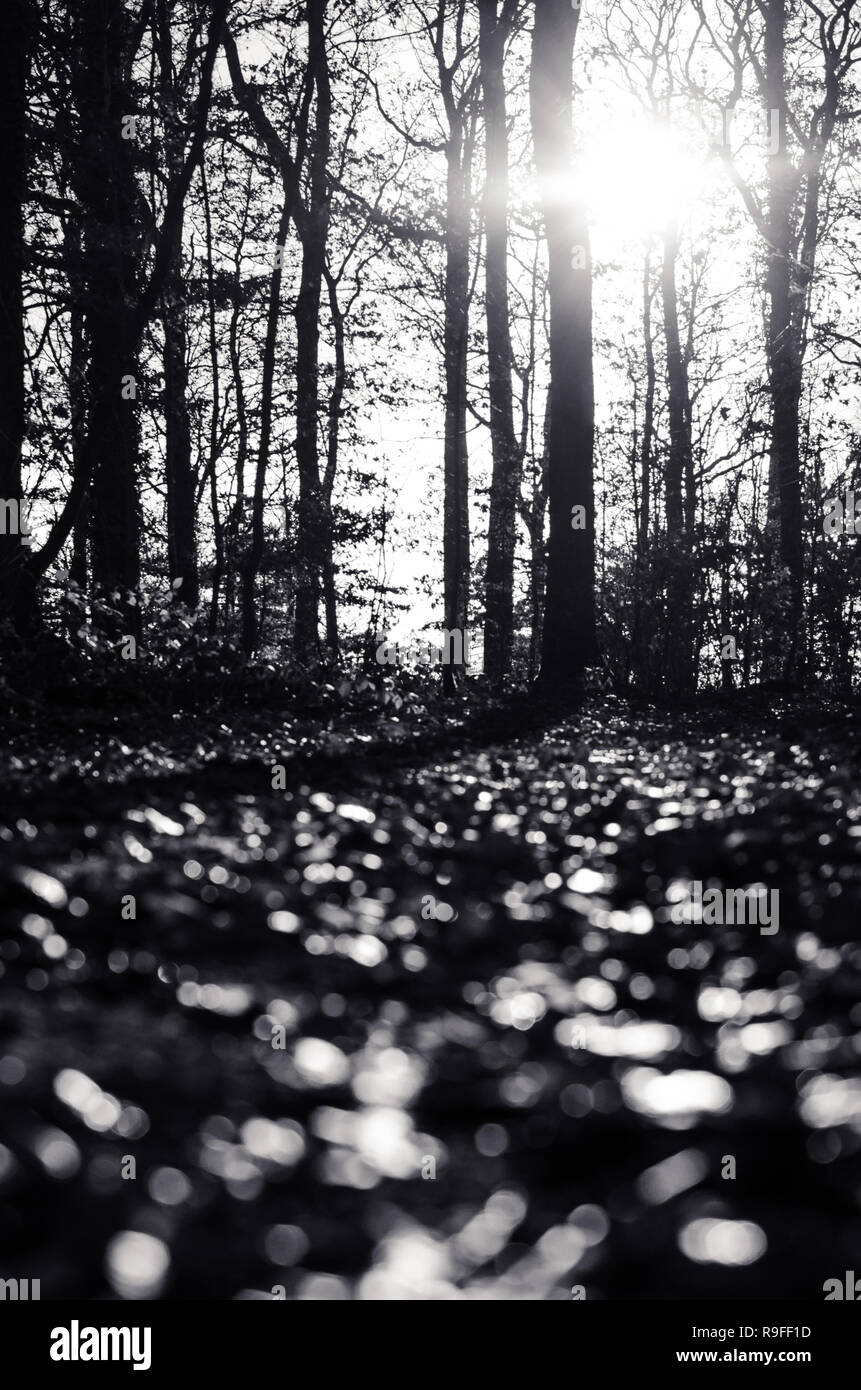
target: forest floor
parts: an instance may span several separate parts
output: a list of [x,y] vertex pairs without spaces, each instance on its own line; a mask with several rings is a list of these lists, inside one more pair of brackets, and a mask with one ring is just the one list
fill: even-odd
[[[415,738],[395,720],[386,725],[252,716],[117,722],[107,733],[103,714],[46,740],[20,733],[7,756],[0,828],[0,1102],[0,1226],[4,1231],[2,1277],[42,1278],[42,1297],[241,1297],[481,1299],[611,1298],[822,1298],[822,1281],[861,1266],[861,942],[861,746],[858,711],[835,705],[736,710],[715,706],[672,716],[607,700],[540,729],[469,724]],[[731,889],[759,883],[779,892],[779,930],[669,920],[675,885],[696,880]]]

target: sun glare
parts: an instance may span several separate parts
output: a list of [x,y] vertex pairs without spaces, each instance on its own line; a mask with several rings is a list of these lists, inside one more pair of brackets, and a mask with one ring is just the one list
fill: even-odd
[[659,121],[631,118],[598,128],[585,142],[579,165],[592,222],[601,231],[614,231],[624,236],[658,233],[673,219],[681,218],[703,189],[710,176],[707,158],[688,131]]

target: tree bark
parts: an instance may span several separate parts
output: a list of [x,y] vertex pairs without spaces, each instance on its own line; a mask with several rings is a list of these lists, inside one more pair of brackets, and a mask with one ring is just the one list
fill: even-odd
[[[169,579],[172,585],[180,581],[175,599],[190,609],[196,609],[199,601],[199,579],[196,534],[195,477],[192,461],[191,432],[187,397],[188,380],[186,311],[182,272],[182,242],[183,212],[180,208],[176,233],[174,237],[161,300],[161,316],[163,329],[166,507]],[[174,187],[181,174],[183,163],[183,140],[178,108],[179,94],[174,83],[171,35],[172,6],[168,0],[156,0],[156,34],[160,72],[159,81],[160,97],[165,133],[165,156],[170,187]]]
[[[31,38],[31,7],[26,0],[7,0],[0,8],[0,120],[3,132],[0,148],[0,361],[3,385],[0,395],[0,500],[17,503],[20,518],[24,500],[22,494],[22,448],[26,416],[25,385],[25,345],[22,284],[24,247],[24,204],[26,193],[26,134],[27,86]],[[21,535],[7,527],[0,537],[0,616],[11,622],[23,636],[36,622],[35,597],[27,563],[27,548],[22,544]]]
[[[579,10],[572,10],[569,0],[536,0],[530,87],[533,139],[542,199],[549,258],[548,289],[550,308],[550,388],[548,456],[548,505],[550,524],[540,682],[544,687],[561,691],[577,686],[595,654],[595,518],[593,473],[594,405],[592,350],[592,275],[588,228],[584,207],[573,186],[571,70]],[[586,524],[576,529],[572,523],[582,518]]]
[[672,622],[668,627],[669,652],[666,667],[671,693],[687,695],[693,686],[692,615],[692,539],[685,499],[692,466],[691,409],[687,371],[680,340],[676,268],[679,249],[679,230],[674,221],[664,233],[661,284],[667,360],[667,398],[670,436],[665,479],[667,533],[667,600]]
[[641,497],[638,538],[638,555],[642,563],[647,553],[651,510],[651,482],[654,434],[654,409],[656,385],[656,372],[651,313],[652,290],[651,285],[651,251],[647,250],[644,262],[643,279],[643,329],[646,375],[643,428],[640,456],[640,483]]
[[[68,371],[71,448],[74,476],[79,476],[84,466],[84,445],[86,437],[86,375],[87,353],[85,319],[73,292],[69,328],[70,346]],[[72,556],[69,575],[83,595],[87,591],[89,567],[88,562],[90,520],[88,499],[84,496],[76,516],[72,531]],[[74,284],[81,261],[80,230],[77,217],[67,224],[64,245],[69,283]],[[80,624],[76,618],[75,629]]]
[[[275,259],[271,275],[267,315],[267,323],[263,359],[260,416],[260,431],[252,503],[251,539],[243,564],[240,604],[242,647],[246,654],[254,653],[259,639],[259,624],[256,606],[256,582],[263,553],[264,534],[265,481],[270,449],[275,362],[283,270],[280,252]],[[289,227],[291,215],[291,199],[285,195],[278,228],[278,247],[283,246]]]
[[337,283],[326,266],[325,273],[334,338],[334,377],[328,405],[327,455],[322,488],[325,523],[323,537],[322,573],[326,636],[326,644],[332,657],[337,659],[339,652],[339,636],[333,538],[332,497],[338,462],[340,438],[340,425],[346,381],[345,314],[339,303]]
[[510,6],[505,6],[502,15],[497,15],[497,0],[479,0],[480,41],[479,50],[485,124],[486,175],[484,204],[487,344],[492,461],[486,571],[486,608],[484,638],[484,672],[494,685],[499,685],[510,672],[513,636],[513,586],[517,508],[520,485],[521,456],[515,432],[512,385],[512,353],[509,323],[508,268],[508,146],[504,76],[504,51],[511,29]]
[[540,673],[546,585],[547,549],[545,541],[545,529],[547,506],[547,465],[550,424],[550,405],[549,393],[545,403],[545,411],[541,437],[542,441],[541,451],[534,467],[531,505],[529,513],[530,553],[531,562],[530,575],[530,628],[529,679],[536,682]]
[[782,656],[785,678],[792,678],[798,658],[802,609],[803,556],[799,434],[799,415],[802,381],[802,355],[793,315],[793,206],[798,181],[787,150],[787,106],[785,76],[786,0],[767,0],[765,15],[765,97],[770,122],[777,121],[775,148],[768,157],[768,188],[767,289],[769,304],[767,338],[767,355],[772,404],[772,422],[769,479],[769,525],[778,535],[777,551],[782,572],[778,586],[781,605],[768,645]]
[[[235,461],[235,497],[224,527],[224,613],[226,622],[230,624],[235,612],[235,596],[239,568],[239,554],[241,527],[245,511],[245,471],[248,454],[249,427],[239,348],[239,318],[242,301],[241,279],[242,257],[250,208],[250,181],[246,188],[246,194],[235,257],[234,273],[231,279],[231,312],[228,333],[228,351],[236,403],[235,407],[237,434]],[[217,608],[214,601],[211,610],[210,630],[214,633],[217,625]]]
[[[444,302],[444,365],[445,387],[444,481],[444,629],[467,634],[468,625],[470,550],[468,493],[467,400],[467,361],[469,318],[469,206],[466,183],[463,120],[459,114],[453,118],[446,146],[446,252]],[[443,666],[444,690],[452,694],[461,673],[451,665]]]
[[[123,77],[130,63],[129,46],[131,27],[121,0],[82,0],[76,16],[76,47],[72,77],[81,135],[69,176],[84,210],[82,244],[82,278],[89,347],[87,374],[88,418],[84,468],[91,480],[92,583],[106,593],[137,590],[140,576],[140,517],[137,476],[139,447],[136,398],[139,381],[140,326],[137,313],[143,252],[134,175],[133,140],[122,137],[123,118],[134,114],[134,103]],[[133,631],[138,631],[139,609],[124,603],[124,615]]]
[[217,467],[220,401],[221,397],[213,252],[212,219],[205,159],[201,164],[201,186],[206,244],[208,342],[212,397],[209,421],[209,438],[207,467],[210,485],[210,507],[212,516],[214,555],[211,590],[207,628],[210,636],[217,632],[220,597],[225,565],[225,528],[221,518],[219,505]]
[[320,308],[329,224],[329,196],[327,172],[330,149],[331,95],[324,27],[326,0],[311,0],[307,8],[309,69],[313,72],[316,94],[314,132],[309,159],[309,198],[302,229],[302,270],[295,312],[297,331],[296,368],[296,452],[299,480],[296,552],[296,600],[293,648],[296,656],[303,661],[319,656],[318,615],[326,552],[331,548],[327,512],[323,505],[318,454],[319,364]]
[[639,463],[639,505],[637,515],[636,551],[634,556],[630,653],[628,680],[632,671],[636,683],[645,688],[650,678],[648,635],[654,616],[651,603],[652,585],[645,582],[649,574],[649,534],[655,507],[653,501],[653,481],[655,422],[655,403],[657,378],[652,320],[652,255],[650,242],[645,251],[642,282],[642,321],[645,375],[645,384],[642,433],[638,443]]
[[181,581],[175,598],[190,609],[196,609],[199,601],[199,579],[196,537],[195,478],[191,454],[191,434],[187,400],[188,378],[185,310],[180,272],[177,266],[169,277],[162,302],[162,318],[164,334],[165,426],[165,462],[167,497],[168,570],[171,584]]

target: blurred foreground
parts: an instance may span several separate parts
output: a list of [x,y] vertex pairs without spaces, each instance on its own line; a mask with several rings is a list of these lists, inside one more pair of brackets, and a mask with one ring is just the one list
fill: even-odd
[[[823,1281],[861,1265],[861,1070],[861,946],[858,942],[861,823],[858,741],[850,718],[816,734],[809,719],[741,728],[713,713],[667,724],[617,709],[482,749],[465,740],[431,762],[396,748],[363,758],[361,738],[318,764],[291,763],[291,740],[282,727],[234,761],[148,754],[108,740],[30,791],[12,785],[0,830],[1,1277],[41,1278],[43,1298],[213,1298],[362,1299],[570,1299],[575,1285],[590,1299],[822,1298]],[[671,923],[667,905],[689,879],[733,888],[759,883],[780,892],[780,930]]]

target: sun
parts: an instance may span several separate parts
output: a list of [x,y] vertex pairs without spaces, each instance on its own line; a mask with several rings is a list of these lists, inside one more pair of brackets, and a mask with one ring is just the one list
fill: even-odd
[[639,118],[627,114],[588,133],[584,139],[574,174],[581,182],[592,225],[600,232],[614,233],[624,238],[658,234],[680,219],[713,179],[713,171],[705,153],[689,130],[645,115]]

